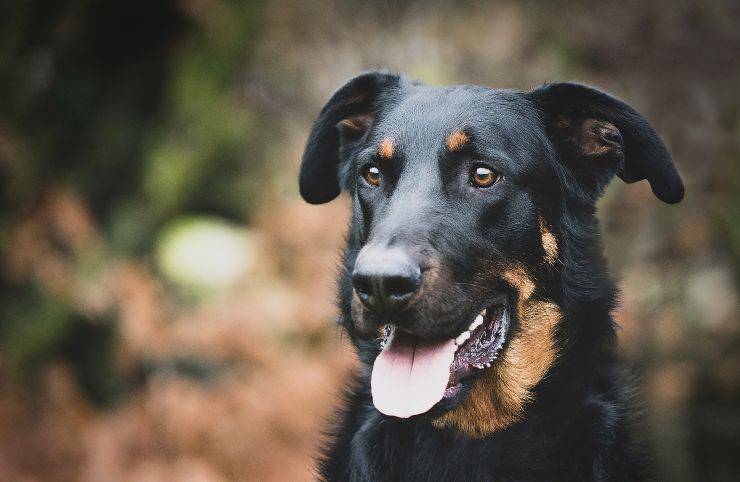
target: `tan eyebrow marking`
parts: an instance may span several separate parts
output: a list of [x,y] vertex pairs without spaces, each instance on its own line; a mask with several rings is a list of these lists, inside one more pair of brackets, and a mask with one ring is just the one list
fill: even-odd
[[464,145],[468,143],[470,139],[468,135],[464,132],[459,130],[454,132],[449,135],[446,141],[446,145],[449,151],[454,152],[460,150]]
[[381,157],[385,159],[392,159],[394,152],[394,143],[390,138],[386,137],[381,141],[378,152]]

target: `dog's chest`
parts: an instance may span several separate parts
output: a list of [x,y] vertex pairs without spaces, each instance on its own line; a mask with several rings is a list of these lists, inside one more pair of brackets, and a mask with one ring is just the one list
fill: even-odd
[[379,481],[386,480],[423,481],[434,480],[473,480],[484,481],[498,479],[494,477],[498,458],[495,453],[495,443],[481,444],[435,430],[429,423],[394,420],[373,413],[361,426],[352,439],[350,451],[350,480],[360,481],[369,480]]

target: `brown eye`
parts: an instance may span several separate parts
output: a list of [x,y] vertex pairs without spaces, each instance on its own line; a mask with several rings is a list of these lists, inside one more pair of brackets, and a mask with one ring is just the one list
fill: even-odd
[[500,177],[497,173],[487,166],[480,164],[476,164],[471,168],[470,177],[471,181],[474,186],[483,188],[490,187],[498,181]]
[[375,164],[369,164],[364,166],[362,170],[362,176],[366,183],[372,187],[378,187],[380,184],[380,170]]

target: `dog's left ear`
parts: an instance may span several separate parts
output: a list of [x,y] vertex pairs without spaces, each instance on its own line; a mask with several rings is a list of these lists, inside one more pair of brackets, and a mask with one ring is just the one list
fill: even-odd
[[350,80],[336,92],[322,109],[312,128],[303,155],[299,179],[299,188],[303,199],[312,204],[328,203],[340,194],[339,173],[340,153],[345,149],[357,143],[373,125],[384,101],[383,97],[400,84],[402,79],[399,75],[383,72],[369,72],[357,76]]
[[615,173],[625,182],[630,183],[647,179],[654,194],[663,201],[671,204],[679,202],[684,196],[684,186],[670,155],[659,136],[647,120],[628,104],[597,89],[574,83],[551,83],[526,93],[542,110],[548,133],[557,150],[562,163],[566,164],[580,181],[589,184],[597,197]]

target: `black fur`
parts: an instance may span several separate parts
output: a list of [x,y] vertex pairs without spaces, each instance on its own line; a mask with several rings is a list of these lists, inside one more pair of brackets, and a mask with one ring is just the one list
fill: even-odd
[[[671,204],[683,197],[683,184],[663,143],[648,122],[626,103],[592,88],[572,83],[552,83],[526,93],[469,86],[430,88],[390,73],[371,72],[351,80],[335,94],[322,111],[309,137],[300,174],[300,192],[309,203],[327,203],[345,189],[353,199],[353,216],[339,280],[340,322],[356,347],[364,367],[347,390],[345,405],[319,467],[321,479],[361,481],[392,480],[640,480],[645,477],[643,456],[630,432],[632,417],[630,386],[615,357],[615,327],[610,313],[615,306],[616,289],[609,276],[601,248],[595,202],[614,175],[629,183],[647,178],[656,197]],[[384,416],[373,407],[368,378],[380,345],[373,333],[384,320],[354,305],[351,276],[358,253],[368,244],[399,247],[413,254],[423,270],[437,274],[417,302],[392,321],[422,339],[453,338],[492,300],[502,300],[514,307],[518,289],[497,276],[498,269],[515,264],[523,266],[535,283],[534,298],[555,303],[564,313],[556,335],[560,356],[534,390],[523,420],[476,441],[453,429],[436,429],[430,421],[461,401],[442,402],[429,413],[405,419]],[[483,160],[503,176],[495,186],[481,190],[466,183],[471,164]],[[540,218],[557,238],[558,260],[548,264],[541,243]],[[471,141],[461,152],[448,152],[444,146],[446,136],[454,130],[463,130]],[[359,177],[368,161],[381,167],[383,184],[373,189]],[[383,137],[394,139],[394,161],[378,159],[377,146]],[[355,116],[359,122],[339,123]],[[461,398],[471,389],[466,383]]]

